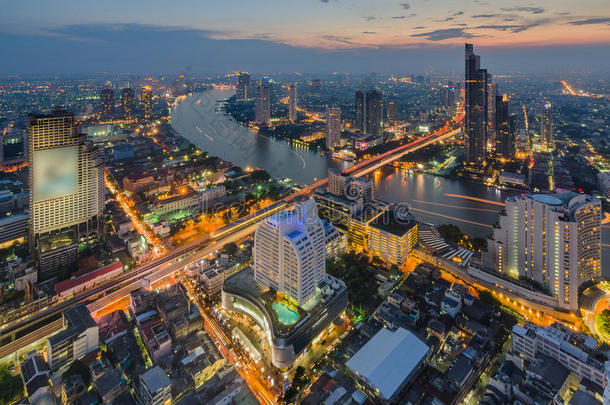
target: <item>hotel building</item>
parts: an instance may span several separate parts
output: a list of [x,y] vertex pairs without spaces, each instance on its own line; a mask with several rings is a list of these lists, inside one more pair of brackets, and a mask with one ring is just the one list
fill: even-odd
[[505,211],[501,215],[483,263],[484,267],[493,268],[504,280],[500,284],[510,280],[522,286],[528,284],[537,301],[560,310],[574,311],[578,310],[578,300],[579,288],[584,284],[601,277],[601,201],[588,195],[565,192],[552,194],[538,194],[507,198]]
[[54,276],[59,265],[67,265],[77,260],[78,243],[99,236],[103,212],[105,191],[103,177],[103,168],[99,150],[88,141],[86,135],[78,133],[73,114],[62,110],[56,110],[48,115],[30,114],[29,119],[29,150],[30,218],[30,242],[39,262],[39,280]]

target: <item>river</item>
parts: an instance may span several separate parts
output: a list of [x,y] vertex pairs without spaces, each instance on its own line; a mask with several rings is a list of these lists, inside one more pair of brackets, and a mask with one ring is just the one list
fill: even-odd
[[[173,109],[171,124],[175,130],[202,150],[242,167],[263,168],[276,178],[291,178],[295,183],[305,185],[325,176],[329,167],[343,168],[349,167],[347,163],[286,142],[273,139],[255,134],[229,117],[217,111],[217,102],[232,96],[233,91],[211,90],[189,96]],[[450,179],[424,174],[413,174],[391,167],[386,167],[374,174],[376,197],[384,201],[406,203],[411,206],[413,214],[424,221],[436,224],[453,223],[469,235],[484,237],[491,233],[492,226],[497,220],[497,213],[502,207],[492,202],[503,202],[506,197],[514,194],[476,183]],[[603,229],[603,263],[610,263],[610,227],[606,224]],[[604,273],[610,277],[610,265],[607,265]],[[473,197],[480,201],[469,200],[463,197]]]

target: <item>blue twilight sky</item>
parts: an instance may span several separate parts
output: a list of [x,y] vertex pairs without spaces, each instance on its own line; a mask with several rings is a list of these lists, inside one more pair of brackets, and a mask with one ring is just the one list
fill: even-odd
[[610,3],[606,0],[503,0],[226,0],[186,0],[182,1],[130,0],[115,1],[33,0],[12,1],[0,0],[0,74],[119,72],[179,72],[190,66],[194,72],[217,72],[231,70],[302,72],[344,71],[412,73],[431,70],[446,72],[462,69],[461,56],[464,41],[473,42],[489,67],[498,70],[547,71],[581,69],[610,70]]

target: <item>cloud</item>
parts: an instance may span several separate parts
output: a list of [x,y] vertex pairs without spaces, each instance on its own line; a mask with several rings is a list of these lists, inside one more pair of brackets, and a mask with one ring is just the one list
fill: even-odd
[[329,0],[319,0],[323,3],[329,3]]
[[406,10],[410,9],[410,7],[411,7],[409,3],[405,2],[401,3],[398,4],[402,7],[402,8]]
[[369,31],[363,31],[362,34],[372,35],[377,34],[377,32]]
[[319,37],[321,38],[332,42],[337,42],[345,44],[352,45],[354,44],[351,37],[345,37],[330,35],[323,35]]
[[361,18],[365,19],[364,20],[368,22],[376,20],[376,17],[372,16],[365,16]]
[[412,28],[416,29],[424,29],[427,27],[423,26],[416,26]]
[[465,14],[464,13],[464,12],[460,10],[461,11],[458,11],[452,14],[453,16],[457,16]]
[[424,33],[412,34],[411,37],[423,37],[430,41],[440,41],[448,39],[459,38],[472,38],[474,35],[465,32],[463,28],[451,28],[449,29],[442,29],[426,32]]
[[398,16],[392,16],[391,19],[403,19],[407,18],[406,16],[402,15]]
[[483,14],[473,15],[472,18],[493,18],[502,16],[505,14],[494,13],[496,14]]
[[438,20],[433,20],[436,22],[445,22],[450,21],[456,19],[453,17],[446,17],[446,18]]
[[540,14],[545,12],[545,9],[541,7],[512,7],[510,8],[501,8],[502,11],[507,11],[512,12],[510,11],[524,12],[528,12],[534,14]]
[[593,18],[582,20],[569,22],[570,25],[581,25],[602,24],[609,24],[610,26],[610,17],[604,17],[600,18]]

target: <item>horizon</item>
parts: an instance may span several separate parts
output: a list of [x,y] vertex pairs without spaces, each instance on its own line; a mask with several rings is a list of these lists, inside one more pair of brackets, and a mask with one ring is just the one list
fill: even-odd
[[232,0],[217,4],[189,2],[179,10],[174,6],[157,4],[152,6],[136,1],[114,8],[107,5],[85,5],[69,0],[50,6],[39,0],[28,5],[14,4],[6,6],[0,30],[0,56],[5,62],[0,68],[2,75],[88,74],[105,72],[150,74],[178,72],[214,73],[231,71],[320,73],[336,71],[394,73],[418,73],[428,71],[446,73],[462,71],[461,56],[464,42],[472,42],[481,54],[485,54],[489,71],[562,72],[578,70],[610,71],[610,16],[603,1],[589,0],[576,5],[563,2],[540,1],[534,6],[516,1],[465,4],[450,0],[441,8],[426,0],[404,1],[381,1],[373,6],[361,0],[344,1],[322,0],[299,4],[261,0],[255,3]]

